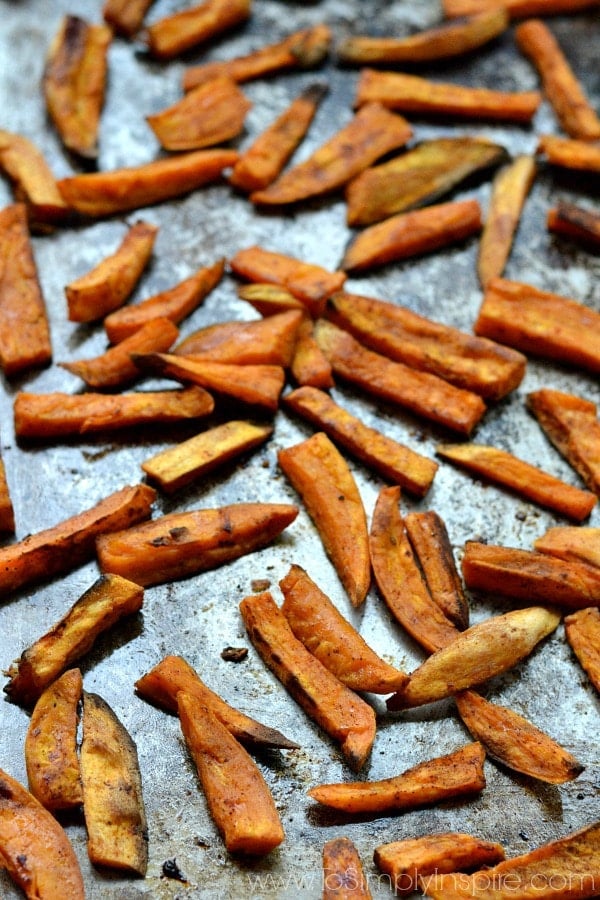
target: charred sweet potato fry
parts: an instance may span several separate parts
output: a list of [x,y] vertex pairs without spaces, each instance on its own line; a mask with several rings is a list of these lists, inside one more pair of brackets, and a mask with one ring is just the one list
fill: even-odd
[[531,19],[518,26],[515,31],[515,37],[518,47],[531,61],[538,71],[542,81],[546,97],[554,109],[561,126],[572,138],[586,140],[596,140],[600,138],[600,119],[590,104],[582,86],[570,66],[551,30],[541,20]]
[[588,517],[598,499],[590,492],[574,487],[503,450],[485,445],[463,444],[461,445],[438,445],[436,453],[444,459],[463,468],[467,471],[508,489],[529,500],[577,521],[582,521]]
[[596,248],[600,248],[600,215],[593,211],[565,201],[560,201],[557,206],[549,209],[547,219],[547,227],[550,232],[571,238],[580,243]]
[[111,627],[125,615],[131,615],[139,611],[143,604],[143,590],[139,585],[118,576],[110,574],[101,576],[76,602],[68,611],[49,631],[23,652],[22,656],[7,670],[10,680],[4,689],[10,700],[28,707],[36,702],[41,694],[57,677],[91,648],[99,634]]
[[480,205],[477,200],[470,199],[439,204],[394,216],[367,228],[356,236],[346,250],[340,268],[351,273],[360,272],[395,261],[425,254],[450,244],[462,241],[480,231],[482,226]]
[[345,460],[326,435],[322,432],[318,432],[310,438],[294,446],[280,450],[278,454],[278,461],[286,476],[300,496],[319,533],[324,546],[353,605],[358,606],[364,601],[370,585],[371,578],[366,515],[357,485]]
[[78,705],[82,694],[82,677],[79,669],[70,669],[48,686],[39,698],[33,710],[25,741],[25,759],[30,791],[44,807],[50,810],[70,809],[81,805],[83,797],[77,746]]
[[88,838],[87,846],[89,858],[94,865],[106,866],[143,877],[146,872],[148,857],[148,835],[137,749],[129,733],[106,702],[98,695],[84,692],[83,715],[83,737],[80,760],[84,801],[83,805]]
[[119,530],[149,517],[152,504],[157,494],[150,486],[140,484],[124,488],[108,496],[89,509],[65,520],[52,527],[29,536],[14,544],[0,549],[0,591],[3,597],[24,586],[70,571],[93,558],[96,538],[101,533]]
[[404,811],[481,792],[485,786],[485,777],[483,771],[484,751],[480,743],[472,743],[449,754],[423,762],[397,776],[379,781],[330,784],[319,785],[309,790],[308,795],[321,804],[352,815],[368,813],[381,814],[392,811]]
[[315,326],[315,335],[320,346],[331,363],[334,374],[359,387],[368,393],[396,404],[420,416],[435,422],[464,435],[468,435],[479,421],[485,412],[485,404],[478,394],[457,388],[435,375],[417,370],[398,362],[393,361],[366,348],[348,333],[329,322],[322,320]]
[[211,509],[201,509],[165,515],[142,526],[130,528],[98,538],[97,553],[101,569],[135,579],[140,584],[146,586],[187,577],[218,566],[268,545],[296,518],[298,509],[291,505],[248,502]]
[[127,38],[132,38],[141,28],[145,15],[154,0],[105,0],[102,12],[104,20],[117,34]]
[[371,900],[372,895],[368,887],[368,882],[363,872],[359,855],[352,841],[344,837],[328,840],[323,847],[323,900]]
[[2,459],[0,459],[0,533],[13,533],[15,529],[14,509],[10,495],[4,464]]
[[567,561],[590,563],[591,566],[600,567],[600,528],[576,526],[552,527],[543,535],[535,540],[534,545],[536,550]]
[[436,463],[404,446],[376,430],[365,425],[357,418],[338,405],[324,392],[306,385],[284,396],[284,405],[324,431],[330,438],[383,477],[397,483],[416,496],[423,497],[429,490],[438,467]]
[[355,115],[351,122],[334,135],[305,161],[284,172],[277,180],[264,190],[253,192],[250,196],[251,202],[261,205],[280,205],[293,203],[330,192],[338,189],[385,154],[406,145],[413,131],[404,118],[388,111],[379,103],[367,103]]
[[295,348],[290,368],[293,377],[298,384],[326,390],[334,386],[334,381],[331,366],[318,344],[314,336],[314,324],[310,318],[304,317],[298,328]]
[[218,148],[191,152],[132,167],[103,172],[81,174],[61,179],[56,183],[66,203],[80,214],[90,217],[104,217],[148,206],[189,193],[206,184],[218,180],[223,170],[237,161],[238,153],[234,150]]
[[137,284],[151,256],[159,227],[139,220],[130,228],[116,251],[104,259],[90,271],[65,287],[69,320],[75,322],[90,322],[100,319],[122,306]]
[[297,702],[332,738],[340,743],[343,755],[352,769],[359,770],[367,760],[375,737],[376,723],[373,709],[338,680],[295,638],[285,618],[268,592],[246,597],[240,604],[241,615],[251,640],[260,656]]
[[261,283],[240,285],[237,290],[239,298],[249,303],[263,316],[269,316],[292,309],[307,310],[307,305],[295,297],[291,291],[275,284]]
[[72,900],[84,900],[85,894],[83,880],[77,858],[64,830],[51,813],[44,808],[22,785],[4,771],[0,770],[0,860],[13,880],[23,891],[28,900],[64,900],[65,896]]
[[69,209],[58,189],[53,175],[41,151],[26,137],[0,129],[0,168],[13,182],[16,200],[25,204],[30,227],[39,230],[56,223],[60,223],[68,219]]
[[571,648],[596,689],[600,693],[600,611],[596,606],[579,610],[566,616],[564,622],[566,636]]
[[528,18],[532,16],[542,16],[565,15],[582,11],[598,6],[598,0],[442,0],[442,6],[445,16],[451,18],[474,14],[493,7],[502,6],[506,9],[512,19],[519,18]]
[[546,157],[550,164],[561,167],[578,171],[600,172],[600,147],[582,140],[574,140],[552,135],[545,135],[540,138],[537,150]]
[[146,37],[150,53],[158,59],[167,60],[211,39],[216,36],[244,22],[250,14],[251,0],[206,0],[199,5],[193,6],[159,20],[147,29]]
[[0,364],[6,376],[10,377],[30,368],[47,365],[50,361],[52,354],[48,321],[28,231],[26,208],[23,204],[13,204],[0,211]]
[[227,850],[232,853],[266,855],[284,840],[284,831],[270,791],[257,765],[227,729],[195,695],[180,691],[177,696],[179,718],[186,743],[196,766],[211,816],[222,835]]
[[241,365],[259,365],[263,364],[285,367],[289,366],[294,352],[298,327],[303,318],[303,313],[297,310],[284,312],[263,319],[250,321],[234,321],[215,324],[196,331],[174,349],[175,355]]

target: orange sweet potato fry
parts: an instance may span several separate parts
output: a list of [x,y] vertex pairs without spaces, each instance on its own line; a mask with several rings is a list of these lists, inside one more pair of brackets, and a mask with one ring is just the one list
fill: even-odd
[[359,855],[352,841],[344,837],[328,840],[323,847],[323,900],[371,900],[372,895],[368,887],[368,881],[363,872]]
[[263,660],[302,708],[335,740],[340,742],[343,755],[352,769],[359,770],[367,760],[375,737],[376,723],[373,709],[345,686],[320,663],[294,636],[285,618],[268,592],[246,597],[240,604],[241,615],[251,640]]
[[4,464],[2,459],[0,459],[0,533],[13,533],[15,529],[14,509],[10,495]]
[[588,517],[598,499],[590,492],[574,487],[503,450],[485,445],[463,444],[461,445],[439,445],[436,451],[438,456],[494,483],[506,488],[531,501],[577,521],[582,521]]
[[550,135],[540,137],[537,150],[546,157],[549,163],[553,165],[577,171],[587,171],[595,173],[600,173],[600,147],[582,140],[576,140]]
[[547,227],[550,232],[571,238],[578,242],[595,249],[600,248],[600,215],[592,210],[564,201],[560,201],[557,206],[549,209],[547,219]]
[[251,0],[207,0],[199,5],[193,6],[159,20],[147,29],[146,36],[149,50],[152,55],[161,60],[167,60],[211,39],[224,32],[244,22],[250,16]]
[[0,130],[0,169],[13,181],[16,200],[26,205],[30,228],[41,230],[50,225],[63,222],[68,218],[69,210],[58,189],[53,175],[41,151],[29,140],[21,135]]
[[303,318],[303,313],[298,310],[292,310],[254,321],[235,321],[220,323],[203,328],[193,333],[174,349],[174,355],[240,365],[269,365],[285,367],[289,366],[293,356],[298,328]]
[[600,529],[592,527],[572,526],[552,527],[543,535],[535,540],[534,546],[537,551],[568,561],[583,562],[596,567],[600,567]]
[[297,338],[291,365],[291,373],[298,384],[326,390],[334,386],[331,366],[318,344],[314,336],[314,325],[310,318],[304,317],[297,331]]
[[269,316],[292,309],[307,310],[306,304],[299,300],[287,289],[274,284],[264,283],[240,285],[237,290],[238,297],[249,303],[263,316]]
[[188,748],[197,768],[210,813],[223,837],[226,849],[230,852],[257,855],[266,855],[284,840],[284,831],[270,791],[257,765],[227,729],[195,695],[180,691],[177,696],[178,710],[181,726]]
[[146,13],[154,0],[105,0],[102,12],[105,22],[119,35],[126,38],[133,38],[141,27]]
[[485,786],[485,777],[483,772],[484,750],[479,743],[471,743],[450,754],[423,762],[397,776],[379,781],[330,784],[319,785],[309,790],[309,796],[321,804],[352,815],[365,814],[382,814],[393,811],[404,811],[460,797],[467,797],[480,792]]
[[353,605],[358,606],[364,601],[370,585],[370,567],[366,515],[357,485],[345,460],[323,432],[318,432],[310,438],[292,447],[279,450],[278,461],[286,476],[301,497],[320,535],[324,546]]
[[575,655],[596,689],[600,693],[600,610],[596,607],[591,607],[578,610],[565,617],[564,623],[566,637]]
[[316,324],[315,335],[320,346],[331,363],[334,374],[359,387],[368,393],[396,404],[420,416],[442,425],[463,435],[468,435],[479,421],[485,412],[485,404],[478,394],[457,388],[435,375],[417,370],[398,362],[393,361],[364,347],[348,333],[329,322],[321,320]]
[[539,16],[567,15],[591,9],[598,6],[598,0],[442,0],[442,6],[445,16],[449,18],[471,15],[493,7],[503,6],[509,14],[511,19]]

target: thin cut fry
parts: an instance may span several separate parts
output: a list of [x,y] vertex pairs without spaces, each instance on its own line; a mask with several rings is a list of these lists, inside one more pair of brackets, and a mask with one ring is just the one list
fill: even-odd
[[30,227],[42,230],[47,226],[65,221],[69,213],[69,208],[62,198],[53,175],[42,153],[33,143],[23,136],[0,129],[0,167],[13,182],[16,199],[26,205]]
[[552,527],[543,535],[535,540],[534,545],[536,550],[569,561],[588,563],[592,566],[600,567],[600,528],[576,526]]
[[565,201],[560,201],[557,206],[549,209],[547,219],[547,227],[549,231],[564,236],[569,237],[578,242],[596,248],[600,248],[600,214],[593,211]]
[[551,135],[540,136],[537,152],[545,155],[550,164],[578,171],[587,171],[595,173],[600,173],[600,147],[581,140],[574,140]]
[[213,38],[222,33],[244,22],[250,16],[251,0],[207,0],[199,5],[190,7],[179,12],[161,19],[148,28],[146,34],[149,49],[152,55],[161,60],[167,60]]
[[103,17],[107,24],[118,34],[127,38],[132,38],[141,28],[145,15],[154,0],[105,0],[103,8]]
[[495,8],[500,5],[506,9],[512,19],[519,18],[528,18],[534,16],[546,16],[574,14],[598,6],[598,0],[442,0],[442,6],[445,16],[449,18],[471,15],[486,9]]
[[0,457],[0,533],[14,533],[15,529],[15,525],[14,510],[10,494],[3,460]]
[[237,292],[239,298],[248,302],[263,316],[269,316],[292,309],[307,310],[307,305],[298,299],[287,289],[274,284],[264,283],[245,284],[238,287]]
[[571,648],[596,689],[600,693],[600,610],[596,607],[579,610],[566,616],[564,622],[566,636]]
[[215,324],[196,331],[175,348],[174,353],[179,356],[209,360],[240,365],[272,365],[285,367],[289,366],[293,356],[298,328],[303,318],[302,311],[287,311],[266,318],[252,321],[234,321]]
[[291,374],[298,384],[326,390],[334,386],[334,381],[331,366],[318,344],[314,336],[314,323],[310,318],[305,316],[298,329],[293,358],[291,362]]
[[323,900],[371,900],[372,896],[368,886],[368,881],[364,875],[359,855],[352,841],[344,837],[328,840],[323,847]]

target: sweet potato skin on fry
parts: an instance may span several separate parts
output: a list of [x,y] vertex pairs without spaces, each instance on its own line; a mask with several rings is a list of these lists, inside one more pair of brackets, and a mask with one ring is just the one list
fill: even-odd
[[245,21],[249,17],[251,4],[250,0],[205,0],[205,2],[161,19],[149,27],[146,34],[149,49],[152,55],[161,60],[167,60]]
[[368,882],[364,875],[359,855],[352,841],[342,836],[326,842],[323,847],[323,878],[324,886],[322,900],[371,900],[372,895],[368,887]]
[[568,615],[564,621],[566,637],[579,662],[597,691],[600,692],[600,610],[596,607],[582,609]]
[[575,204],[564,201],[560,201],[557,206],[550,209],[547,216],[547,229],[553,233],[568,237],[583,244],[596,248],[600,247],[600,215],[590,210],[581,207]]

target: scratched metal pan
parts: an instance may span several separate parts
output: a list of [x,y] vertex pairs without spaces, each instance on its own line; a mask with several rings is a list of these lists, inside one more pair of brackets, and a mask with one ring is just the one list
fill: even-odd
[[[89,866],[81,817],[65,824],[83,869],[89,898],[317,898],[321,892],[321,847],[326,840],[346,834],[356,842],[374,896],[392,896],[385,879],[377,879],[372,850],[381,843],[434,831],[459,830],[500,841],[513,856],[591,822],[598,816],[600,708],[596,695],[572,657],[561,628],[524,663],[489,686],[488,696],[519,711],[564,744],[587,768],[574,783],[551,787],[486,763],[487,786],[480,797],[367,821],[348,821],[319,809],[306,795],[315,783],[354,779],[333,742],[319,731],[266,669],[247,639],[237,606],[256,579],[269,579],[278,600],[278,583],[293,562],[302,565],[387,660],[410,671],[423,655],[393,622],[373,588],[361,610],[352,611],[306,512],[301,511],[291,528],[271,547],[210,573],[147,590],[143,613],[100,640],[81,663],[86,689],[103,695],[130,731],[138,746],[149,826],[150,861],[146,880],[130,880]],[[12,403],[17,390],[77,392],[81,384],[55,363],[96,355],[104,349],[102,329],[68,323],[63,287],[117,247],[127,222],[142,217],[160,226],[153,259],[133,299],[147,298],[221,256],[256,243],[334,269],[350,237],[340,194],[281,214],[260,214],[222,183],[138,213],[34,238],[34,250],[51,322],[55,364],[0,386],[2,450],[21,538],[87,508],[121,486],[141,480],[140,462],[182,437],[178,432],[18,446],[12,428]],[[176,720],[135,697],[132,683],[167,653],[182,654],[227,701],[297,740],[301,750],[264,754],[258,761],[275,797],[286,832],[285,843],[265,859],[250,862],[229,857],[210,818]],[[185,64],[240,55],[308,24],[328,21],[337,40],[352,33],[405,34],[435,24],[440,18],[438,2],[325,1],[318,3],[254,0],[251,22],[206,50],[163,65],[147,59],[142,48],[116,39],[110,50],[109,90],[101,125],[99,167],[104,170],[154,159],[159,149],[143,118],[177,100]],[[64,12],[100,21],[100,3],[62,0],[0,0],[1,126],[36,140],[59,177],[75,170],[46,119],[40,86],[44,54]],[[560,196],[598,208],[598,184],[561,178],[541,168],[527,205],[505,275],[600,307],[600,258],[546,233],[545,212]],[[347,282],[351,290],[404,304],[421,313],[469,331],[482,298],[475,274],[475,240]],[[420,504],[404,498],[404,509],[434,509],[445,518],[457,557],[470,537],[525,548],[559,518],[442,465],[427,497]],[[597,380],[571,369],[531,361],[521,387],[488,413],[476,432],[477,441],[501,446],[575,485],[579,481],[524,410],[525,393],[545,385],[599,399]],[[278,412],[273,438],[261,449],[171,499],[159,498],[155,514],[251,500],[294,502],[298,499],[277,466],[276,452],[310,435],[309,427]],[[448,702],[395,717],[382,715],[372,756],[359,778],[381,779],[465,744],[470,738]],[[243,87],[253,104],[239,147],[245,147],[309,82],[326,81],[331,88],[296,159],[301,159],[350,119],[357,72],[328,63],[320,72],[283,75]],[[3,669],[54,622],[98,576],[91,563],[62,578],[21,592],[0,604],[0,664]],[[512,31],[467,58],[426,70],[432,77],[494,88],[531,89],[538,84],[533,68],[516,52]],[[369,424],[430,457],[446,433],[341,386],[332,393]],[[553,18],[551,25],[596,106],[600,107],[597,14]],[[415,121],[415,140],[458,133],[486,136],[505,145],[511,153],[534,152],[537,133],[560,133],[550,107],[544,102],[531,128]],[[0,766],[25,784],[23,747],[29,717],[17,706],[1,701]],[[183,336],[210,322],[256,317],[251,308],[239,300],[229,276],[182,327]],[[369,517],[382,482],[359,464],[351,462]],[[500,599],[472,598],[472,622],[510,608]],[[228,645],[251,647],[246,661],[236,664],[220,658]],[[489,182],[482,181],[455,193],[488,202]],[[149,21],[186,5],[172,0],[156,0]],[[163,877],[163,862],[176,859],[185,883]],[[0,872],[0,896],[21,896],[7,876]],[[0,183],[2,204],[11,202],[8,184]],[[596,510],[589,523],[600,526]]]

